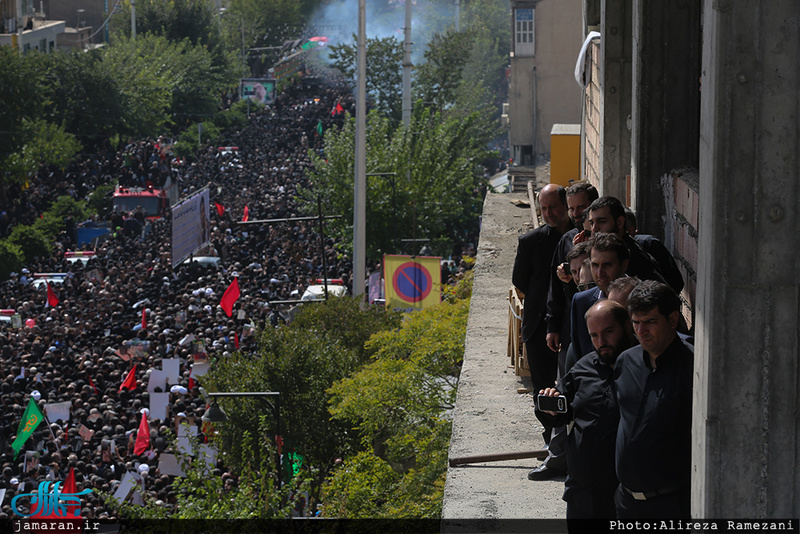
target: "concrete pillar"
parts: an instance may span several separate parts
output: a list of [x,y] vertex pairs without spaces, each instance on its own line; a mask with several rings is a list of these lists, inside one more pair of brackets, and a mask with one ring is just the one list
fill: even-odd
[[631,0],[602,0],[601,9],[601,25],[602,89],[603,93],[601,114],[603,122],[600,134],[602,180],[600,186],[601,195],[618,197],[624,201],[626,177],[630,172],[631,141],[628,120],[631,110],[632,73],[631,68]]
[[660,185],[661,179],[672,170],[687,167],[696,169],[698,164],[699,86],[701,50],[701,7],[699,2],[687,0],[633,0],[633,74],[634,86],[631,122],[633,143],[631,177],[632,187],[631,197],[633,206],[639,216],[640,232],[663,236],[664,195]]
[[800,45],[800,4],[790,0],[704,0],[703,69],[700,138],[700,218],[696,352],[694,400],[692,512],[697,517],[798,517],[800,513],[800,354],[800,284],[800,216],[800,122],[800,66],[796,58]]

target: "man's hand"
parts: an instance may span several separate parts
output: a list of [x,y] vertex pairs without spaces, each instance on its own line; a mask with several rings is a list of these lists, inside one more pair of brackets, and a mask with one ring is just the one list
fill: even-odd
[[560,334],[556,332],[551,332],[546,335],[546,342],[548,347],[552,351],[558,353],[560,349]]
[[[556,397],[560,395],[557,389],[553,388],[547,388],[540,390],[539,394],[550,397]],[[558,414],[557,412],[549,411],[543,411],[543,413],[546,413],[552,416],[557,416]]]
[[563,264],[559,264],[556,270],[557,277],[564,283],[569,283],[573,278],[571,274],[564,268]]
[[588,240],[591,236],[591,232],[587,230],[584,230],[575,235],[573,239],[573,245],[576,245],[580,243]]

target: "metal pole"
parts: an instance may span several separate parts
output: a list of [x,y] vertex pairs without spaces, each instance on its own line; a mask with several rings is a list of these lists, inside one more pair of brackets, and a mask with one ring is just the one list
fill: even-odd
[[353,295],[358,296],[363,295],[364,291],[366,260],[365,248],[366,204],[366,89],[365,0],[359,0],[358,23],[357,69],[358,69],[357,82],[356,123],[354,198],[353,277]]
[[324,228],[322,210],[321,196],[318,195],[318,217],[319,221],[320,243],[321,258],[322,260],[323,275],[324,293],[326,302],[328,298],[328,290],[327,267],[325,253]]
[[412,14],[412,0],[405,0],[405,7],[404,47],[403,70],[403,89],[402,118],[403,124],[406,128],[410,128],[412,107],[411,100],[411,72],[412,68],[411,55],[411,36]]
[[131,32],[132,40],[135,40],[136,36],[136,21],[135,4],[135,0],[131,0],[130,4],[131,6]]

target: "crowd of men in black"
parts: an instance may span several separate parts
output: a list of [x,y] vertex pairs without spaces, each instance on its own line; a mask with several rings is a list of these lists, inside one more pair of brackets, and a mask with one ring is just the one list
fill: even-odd
[[[65,172],[43,170],[26,189],[11,189],[7,205],[2,207],[0,231],[5,237],[16,224],[30,224],[61,194],[84,200],[97,187],[115,180],[126,186],[163,185],[168,178],[176,180],[182,197],[209,186],[211,202],[211,254],[221,257],[220,268],[171,267],[168,218],[148,221],[141,213],[115,213],[112,237],[96,246],[94,258],[70,263],[63,253],[77,249],[70,231],[61,236],[51,257],[39,258],[0,286],[0,308],[16,310],[24,323],[21,329],[0,321],[0,488],[5,488],[0,519],[16,517],[9,503],[17,493],[32,493],[43,480],[62,480],[73,467],[79,489],[90,488],[113,493],[125,472],[145,472],[144,492],[167,505],[176,501],[169,477],[158,472],[158,454],[171,447],[164,437],[178,415],[194,416],[198,428],[206,406],[199,392],[200,377],[190,386],[190,368],[198,344],[181,343],[188,334],[201,341],[210,358],[223,358],[236,349],[255,352],[257,348],[250,325],[280,324],[284,318],[271,301],[299,298],[305,286],[322,277],[352,279],[352,264],[328,239],[324,247],[328,272],[324,273],[315,222],[238,226],[246,206],[251,220],[298,216],[297,188],[307,184],[308,150],[322,151],[318,125],[327,130],[344,117],[332,112],[337,103],[347,112],[353,109],[351,91],[345,84],[302,80],[279,95],[273,106],[254,114],[246,128],[230,134],[230,143],[238,146],[238,153],[223,157],[211,146],[190,163],[168,156],[159,140],[132,142],[119,153],[101,154],[75,164]],[[151,420],[150,452],[134,456],[133,446],[143,409],[149,407],[148,376],[166,358],[181,358],[179,387],[171,387],[168,418]],[[41,424],[16,458],[11,445],[32,394],[40,406],[71,401],[69,418]],[[45,286],[32,283],[34,273],[68,273],[63,283],[51,285],[60,303],[48,308]],[[93,493],[83,497],[82,518],[113,518],[113,511]],[[241,295],[230,318],[219,307],[221,295],[237,276]],[[129,340],[149,341],[149,350],[126,360],[119,356],[121,347]],[[119,388],[135,363],[137,386],[131,390]],[[215,473],[234,485],[236,476],[219,464]],[[116,444],[114,454],[100,446],[108,439]],[[37,451],[36,462],[26,462],[26,451]],[[214,201],[224,207],[223,216],[214,208]]]
[[653,236],[637,234],[635,214],[614,197],[600,197],[595,187],[581,181],[566,189],[553,183],[542,188],[538,197],[544,224],[520,237],[512,283],[525,294],[522,333],[536,401],[535,414],[542,424],[549,454],[545,462],[527,475],[530,480],[543,480],[566,475],[564,497],[570,529],[595,528],[581,520],[604,518],[690,518],[691,420],[693,361],[693,340],[688,335],[679,296],[685,282],[671,253]]

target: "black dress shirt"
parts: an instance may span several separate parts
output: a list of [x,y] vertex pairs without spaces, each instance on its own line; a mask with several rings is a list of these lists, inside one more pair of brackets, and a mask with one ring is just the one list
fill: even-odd
[[649,355],[640,345],[627,350],[618,357],[615,370],[615,381],[620,417],[616,447],[616,469],[619,482],[631,491],[650,492],[686,487],[690,484],[691,462],[691,434],[693,367],[693,347],[676,335],[664,353],[657,357],[655,370],[651,367]]
[[608,486],[612,492],[617,485],[615,470],[615,446],[619,415],[615,393],[614,374],[613,368],[602,361],[596,352],[591,352],[579,360],[559,381],[556,389],[568,399],[568,412],[554,416],[536,410],[536,414],[543,423],[556,426],[574,422],[568,436],[567,447],[567,457],[568,473],[566,481],[565,500],[571,490],[591,486]]

